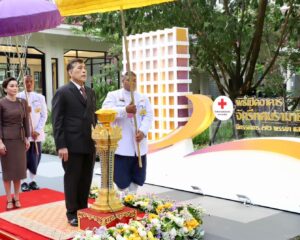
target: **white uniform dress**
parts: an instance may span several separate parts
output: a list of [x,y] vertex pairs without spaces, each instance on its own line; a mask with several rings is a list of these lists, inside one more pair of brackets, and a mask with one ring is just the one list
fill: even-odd
[[[37,168],[40,161],[41,155],[41,142],[45,140],[45,134],[44,129],[48,114],[47,109],[47,107],[44,96],[38,93],[34,92],[28,92],[28,104],[31,108],[31,114],[30,112],[32,122],[33,130],[39,133],[39,135],[36,140],[39,151],[39,153],[37,156],[36,152],[34,140],[31,136],[31,134],[30,135],[29,139],[30,143],[30,148],[27,152],[27,167],[30,171],[31,173],[36,174]],[[17,97],[22,98],[26,100],[25,93],[23,90],[22,92],[18,93]],[[31,124],[30,125],[30,134],[31,132],[32,134]]]
[[[102,106],[104,108],[109,109],[113,109],[117,111],[117,117],[113,124],[122,127],[122,138],[118,143],[118,147],[115,153],[115,163],[114,180],[118,187],[122,189],[127,188],[131,182],[141,185],[145,182],[146,172],[146,156],[148,149],[147,142],[147,136],[140,142],[140,151],[143,163],[143,169],[139,168],[138,163],[138,157],[137,146],[135,138],[135,133],[134,120],[132,116],[126,112],[126,106],[131,103],[131,93],[123,88],[115,91],[109,92]],[[153,117],[153,109],[147,96],[134,91],[135,104],[137,108],[136,118],[138,130],[142,131],[145,136],[147,135],[152,123]]]

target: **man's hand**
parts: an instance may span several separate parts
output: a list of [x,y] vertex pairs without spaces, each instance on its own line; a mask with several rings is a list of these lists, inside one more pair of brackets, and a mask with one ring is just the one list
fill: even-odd
[[136,114],[137,110],[136,105],[132,104],[130,104],[126,106],[126,112],[129,113]]
[[38,132],[34,131],[33,131],[31,135],[31,136],[35,141],[37,139],[40,134]]
[[58,150],[58,154],[59,158],[66,162],[67,160],[68,162],[68,149],[66,148],[62,148]]
[[4,145],[2,141],[1,140],[0,147],[0,153],[1,155],[5,155],[7,150],[6,151],[6,146]]
[[145,138],[145,136],[143,132],[139,130],[138,130],[136,134],[136,142],[139,143]]

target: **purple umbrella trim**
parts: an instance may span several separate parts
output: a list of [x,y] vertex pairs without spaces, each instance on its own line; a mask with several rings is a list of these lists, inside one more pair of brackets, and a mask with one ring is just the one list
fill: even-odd
[[62,18],[59,12],[54,4],[45,0],[0,0],[0,37],[14,36],[29,33],[36,32],[47,29],[54,28],[60,24],[62,20]]

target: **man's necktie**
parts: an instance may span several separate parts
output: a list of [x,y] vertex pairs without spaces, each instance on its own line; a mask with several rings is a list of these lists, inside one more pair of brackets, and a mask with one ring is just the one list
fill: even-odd
[[87,97],[86,92],[84,87],[80,87],[80,89],[81,93],[85,100],[87,99]]

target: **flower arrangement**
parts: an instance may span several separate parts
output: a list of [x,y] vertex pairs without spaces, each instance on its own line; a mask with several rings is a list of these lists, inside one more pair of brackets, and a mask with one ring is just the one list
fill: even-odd
[[123,198],[123,203],[127,206],[136,208],[145,214],[143,217],[137,220],[132,220],[127,224],[120,223],[113,227],[107,229],[107,228],[103,226],[97,229],[84,231],[86,233],[75,236],[74,240],[157,240],[161,239],[168,240],[175,240],[202,239],[204,235],[204,232],[202,228],[202,223],[203,209],[192,205],[176,205],[174,202],[158,199],[154,196],[138,196],[129,194]]
[[146,213],[144,217],[140,221],[146,228],[150,230],[153,235],[156,239],[173,239],[177,240],[190,239],[201,239],[205,232],[201,229],[202,223],[203,209],[192,205],[176,205],[174,202],[165,200],[157,199],[154,195],[150,196],[137,196],[128,194],[130,195],[125,196],[123,200],[125,205],[139,209],[141,211]]

